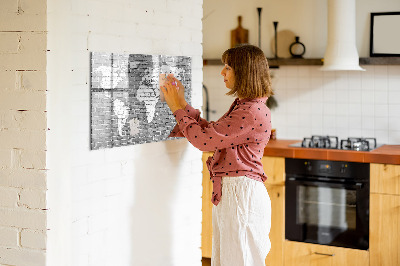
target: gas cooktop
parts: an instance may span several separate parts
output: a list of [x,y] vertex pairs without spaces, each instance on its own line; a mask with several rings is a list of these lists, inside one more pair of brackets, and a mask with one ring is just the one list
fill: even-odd
[[305,137],[302,142],[295,143],[288,146],[294,147],[311,148],[338,149],[345,150],[366,151],[370,151],[382,145],[377,145],[376,138],[348,137],[350,138],[339,140],[338,136],[322,136],[314,135],[310,137]]

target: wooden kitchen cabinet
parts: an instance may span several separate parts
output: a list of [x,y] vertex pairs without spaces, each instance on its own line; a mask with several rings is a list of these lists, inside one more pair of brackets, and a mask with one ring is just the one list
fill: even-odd
[[370,189],[371,193],[380,193],[385,194],[400,195],[400,165],[382,164],[378,164],[370,163]]
[[212,252],[212,207],[213,205],[211,201],[212,191],[212,183],[210,180],[210,175],[206,163],[208,157],[214,154],[210,152],[204,152],[202,156],[203,166],[203,179],[202,184],[203,188],[202,197],[202,230],[201,241],[202,257],[211,258]]
[[286,240],[284,244],[284,251],[285,255],[284,264],[286,266],[353,266],[365,266],[369,265],[369,255],[368,251],[345,248],[313,244],[290,241]]
[[284,209],[285,211],[285,201],[284,203],[285,195],[285,190],[284,186],[271,185],[265,184],[271,201],[271,228],[269,236],[271,243],[271,249],[268,254],[266,258],[266,266],[274,266],[283,265],[284,236],[285,232],[285,224],[284,220],[285,216]]
[[370,175],[371,183],[370,206],[370,266],[383,266],[400,265],[400,183],[400,165],[378,164],[370,164],[371,170]]
[[[284,182],[285,178],[284,171],[284,165],[285,159],[282,157],[263,157],[262,161],[266,175],[269,177],[265,183],[266,187],[271,200],[272,210],[272,216],[270,238],[272,247],[266,259],[266,266],[276,266],[283,265],[284,223]],[[212,205],[211,201],[212,189],[212,184],[210,181],[210,176],[206,164],[208,157],[213,155],[210,151],[203,153],[203,183],[202,206],[202,257],[210,258],[212,254]]]

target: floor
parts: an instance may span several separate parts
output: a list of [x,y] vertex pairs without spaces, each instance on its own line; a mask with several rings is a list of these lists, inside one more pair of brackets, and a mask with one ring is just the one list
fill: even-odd
[[204,258],[203,256],[202,261],[202,266],[211,266],[211,259],[209,258]]

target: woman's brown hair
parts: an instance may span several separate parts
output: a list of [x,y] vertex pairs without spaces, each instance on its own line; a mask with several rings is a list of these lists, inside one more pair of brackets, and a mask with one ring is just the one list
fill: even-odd
[[240,45],[240,46],[226,50],[222,56],[222,62],[233,69],[235,77],[235,83],[234,88],[229,91],[226,95],[233,95],[240,98],[250,98],[252,99],[262,97],[268,97],[273,95],[269,70],[268,62],[262,50],[255,46],[251,45]]

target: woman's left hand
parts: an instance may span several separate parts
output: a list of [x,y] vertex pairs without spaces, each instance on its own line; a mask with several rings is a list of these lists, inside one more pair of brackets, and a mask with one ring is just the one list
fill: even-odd
[[173,114],[176,110],[180,109],[184,109],[183,108],[180,103],[180,99],[178,93],[178,88],[172,78],[167,77],[165,84],[161,88],[162,91],[164,95],[165,100],[172,112]]

